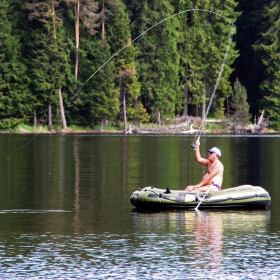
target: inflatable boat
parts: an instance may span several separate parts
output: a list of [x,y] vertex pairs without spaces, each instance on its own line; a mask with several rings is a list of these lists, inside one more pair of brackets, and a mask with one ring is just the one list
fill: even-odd
[[163,209],[186,208],[196,208],[199,204],[199,209],[206,208],[244,208],[253,209],[266,208],[270,205],[271,199],[269,193],[261,187],[249,185],[243,185],[241,186],[235,187],[207,193],[199,192],[193,193],[180,190],[172,190],[168,188],[164,189],[161,189],[151,186],[140,188],[132,193],[130,200],[133,206],[140,210],[158,210]]

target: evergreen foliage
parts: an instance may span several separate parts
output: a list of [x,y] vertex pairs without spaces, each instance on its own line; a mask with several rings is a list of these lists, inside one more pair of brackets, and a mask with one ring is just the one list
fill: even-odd
[[242,84],[246,87],[248,95],[248,101],[250,104],[251,113],[256,116],[260,112],[259,103],[262,98],[262,93],[260,88],[260,84],[264,79],[265,68],[262,62],[262,56],[263,52],[261,48],[257,49],[253,46],[260,43],[261,35],[267,28],[267,24],[263,19],[262,15],[268,2],[267,0],[239,0],[236,10],[240,12],[240,16],[236,19],[237,32],[235,36],[236,46],[240,53],[239,57],[235,60],[234,65],[235,70],[231,78],[233,82],[238,78]]
[[30,21],[30,28],[33,27],[33,31],[30,36],[27,46],[28,50],[29,75],[31,80],[31,89],[36,97],[36,101],[33,105],[38,117],[46,120],[47,111],[46,108],[49,105],[53,106],[57,116],[58,112],[59,100],[58,90],[62,88],[66,85],[67,78],[70,74],[71,65],[69,59],[69,50],[67,42],[67,38],[64,33],[64,28],[62,18],[62,14],[57,12],[56,9],[59,3],[55,2],[53,7],[51,7],[49,1],[42,1],[35,4],[33,3],[27,3],[25,7],[28,12],[28,18]]
[[243,126],[248,125],[250,121],[249,106],[247,102],[247,92],[244,86],[240,83],[238,79],[237,79],[234,84],[231,106],[234,110],[234,112],[233,121],[235,126],[239,126],[237,125]]
[[[237,28],[209,115],[218,118],[223,118],[226,111],[227,100],[232,97],[232,107],[236,110],[234,116],[248,121],[249,112],[255,114],[264,109],[273,128],[280,130],[279,42],[280,14],[280,1],[250,0],[175,0],[170,1],[126,0],[2,0],[0,4],[0,122],[1,127],[13,126],[20,121],[30,124],[47,124],[48,107],[51,106],[54,120],[58,123],[60,112],[58,92],[62,92],[67,122],[74,125],[87,126],[102,125],[107,121],[114,122],[125,121],[126,117],[138,124],[143,121],[157,121],[158,125],[178,115],[187,116],[204,116],[222,64],[232,26],[229,22],[236,23]],[[206,11],[190,11],[171,18],[168,17],[188,9],[202,9]],[[131,44],[132,40],[149,29],[150,30]],[[243,108],[240,112],[239,104]]]
[[[188,115],[189,109],[186,104],[195,105],[195,115],[199,116],[198,109],[201,109],[201,116],[204,117],[206,109],[206,103],[212,94],[213,89],[217,79],[224,56],[229,36],[232,31],[230,23],[220,18],[213,14],[206,12],[202,14],[198,11],[194,11],[180,16],[182,24],[181,30],[181,40],[180,44],[181,56],[181,67],[180,71],[181,79],[181,84],[184,89],[184,108],[183,115]],[[229,53],[223,74],[220,81],[213,108],[213,115],[219,118],[223,117],[225,109],[224,104],[226,99],[231,93],[231,87],[229,77],[233,70],[230,66],[238,55],[236,50],[234,50],[234,45],[233,41]],[[237,3],[234,1],[216,1],[216,3],[212,1],[196,1],[197,8],[206,9],[210,11],[218,8],[220,13],[224,15],[233,22],[237,19],[238,13],[234,12]],[[192,8],[192,1],[179,1],[178,7],[181,11],[181,5],[190,5]]]
[[[114,120],[118,112],[119,103],[118,100],[118,92],[115,86],[114,81],[115,66],[113,62],[109,62],[106,66],[97,73],[85,86],[79,96],[79,100],[74,104],[80,109],[76,116],[77,121],[74,123],[81,125],[93,126],[95,124],[101,123],[103,119]],[[106,41],[102,43],[101,41],[96,40],[92,42],[90,36],[84,41],[82,41],[82,45],[86,46],[81,54],[81,69],[88,69],[84,72],[85,76],[81,73],[81,77],[87,78],[105,61],[111,56],[109,46]]]
[[28,88],[29,80],[27,76],[27,68],[21,54],[20,38],[18,34],[13,32],[13,25],[16,21],[16,19],[12,17],[13,13],[9,7],[9,1],[3,0],[0,4],[0,47],[1,51],[0,56],[0,119],[12,118],[15,119],[22,119],[23,121],[27,121],[31,111],[33,101],[32,98],[28,92]]
[[263,57],[263,63],[266,69],[265,74],[265,79],[260,87],[262,91],[264,98],[261,103],[264,109],[266,109],[270,122],[271,127],[275,129],[280,130],[280,86],[279,82],[280,78],[280,47],[279,43],[280,33],[280,5],[278,1],[272,1],[269,6],[266,10],[264,16],[267,20],[268,28],[266,32],[262,33],[262,40],[259,46],[264,53]]
[[[145,106],[151,115],[162,116],[158,118],[159,126],[162,118],[173,117],[177,111],[181,110],[180,101],[180,94],[178,89],[179,81],[178,70],[179,72],[179,54],[177,50],[178,38],[178,19],[174,17],[171,21],[167,21],[159,25],[152,29],[137,42],[138,57],[137,55],[139,79],[141,86],[141,96]],[[157,0],[152,3],[149,1],[142,1],[142,3],[132,2],[129,6],[133,14],[132,29],[132,33],[135,37],[165,18],[175,12],[174,7],[166,1]]]
[[[119,55],[115,57],[116,74],[115,81],[117,87],[119,91],[120,110],[119,119],[124,120],[124,129],[128,128],[127,127],[126,118],[127,120],[127,109],[136,107],[137,101],[140,94],[140,83],[138,82],[138,78],[135,59],[136,55],[136,50],[134,45],[130,45],[122,51]],[[108,29],[108,40],[112,48],[112,54],[118,52],[123,46],[128,44],[131,40],[131,32],[129,26],[129,18],[124,5],[121,1],[117,1],[116,3],[114,15],[109,22],[110,27]]]

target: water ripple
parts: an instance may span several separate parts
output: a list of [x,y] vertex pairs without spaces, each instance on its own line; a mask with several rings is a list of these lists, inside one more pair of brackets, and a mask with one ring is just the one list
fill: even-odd
[[[189,234],[183,235],[168,234],[163,236],[156,234],[150,235],[138,234],[126,235],[110,234],[96,235],[92,234],[74,237],[45,235],[38,236],[26,235],[14,236],[15,247],[5,247],[5,240],[0,239],[0,279],[10,278],[17,279],[27,278],[32,279],[117,279],[205,279],[205,275],[209,279],[276,279],[280,277],[280,266],[278,261],[280,256],[278,249],[279,241],[279,236],[259,235],[256,239],[255,235],[236,236],[225,239],[222,246],[217,249],[210,244],[205,242],[203,246]],[[35,239],[37,244],[32,244]]]
[[23,213],[34,214],[51,213],[68,213],[72,211],[63,210],[61,209],[57,210],[53,210],[35,209],[10,209],[8,210],[0,210],[0,214],[5,214],[9,213],[18,214]]

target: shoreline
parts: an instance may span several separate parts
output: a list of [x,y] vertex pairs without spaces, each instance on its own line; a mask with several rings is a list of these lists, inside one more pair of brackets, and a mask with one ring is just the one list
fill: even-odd
[[201,133],[211,135],[219,134],[220,135],[250,135],[279,134],[280,131],[268,130],[268,121],[261,116],[255,124],[250,124],[244,125],[232,122],[228,119],[222,120],[218,119],[206,120],[202,130],[201,123],[201,118],[185,117],[174,118],[169,124],[157,125],[153,123],[146,123],[141,125],[128,124],[125,130],[123,124],[117,126],[113,125],[106,125],[102,127],[102,130],[96,125],[91,128],[89,127],[70,126],[63,130],[62,128],[55,126],[51,129],[47,126],[29,126],[23,123],[18,125],[12,129],[6,129],[0,130],[0,134],[84,134],[107,135],[117,134],[118,135],[196,135]]
[[[33,130],[35,131],[0,131],[0,134],[20,134],[24,135],[31,134],[40,134],[53,135],[58,134],[65,135],[82,134],[105,135],[123,135],[127,136],[142,135],[178,135],[182,136],[185,135],[187,136],[196,135],[198,131],[191,132],[189,131],[184,132],[184,131],[179,132],[169,131],[154,131],[150,130],[148,131],[126,132],[118,130],[105,130],[101,131],[95,130],[55,130],[47,131],[37,130],[39,131]],[[261,132],[241,132],[235,133],[231,131],[212,131],[202,130],[201,134],[206,135],[237,135],[235,136],[242,135],[251,136],[264,135],[279,135],[280,131],[265,130]]]

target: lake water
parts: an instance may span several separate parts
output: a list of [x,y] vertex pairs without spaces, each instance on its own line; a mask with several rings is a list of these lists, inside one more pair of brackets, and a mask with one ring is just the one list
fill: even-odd
[[241,136],[206,135],[201,137],[201,155],[207,157],[207,149],[216,146],[220,148],[225,169],[223,188],[233,187],[242,184],[260,185],[270,193],[272,202],[268,209],[251,211],[235,210],[204,210],[198,212],[191,210],[152,212],[141,213],[136,211],[129,201],[130,194],[138,188],[150,185],[161,188],[182,189],[188,184],[199,182],[205,171],[204,167],[195,162],[193,150],[190,145],[194,136],[166,136],[38,135],[20,135],[0,134],[1,171],[0,192],[0,279],[280,279],[280,238],[280,209],[279,205],[280,193],[280,137],[276,135],[253,136],[249,137]]

